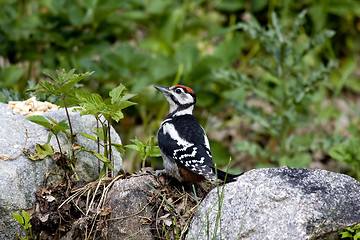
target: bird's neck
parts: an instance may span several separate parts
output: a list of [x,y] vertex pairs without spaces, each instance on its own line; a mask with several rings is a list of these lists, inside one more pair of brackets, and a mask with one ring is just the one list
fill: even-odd
[[188,105],[176,106],[176,108],[172,108],[171,104],[169,113],[168,118],[170,117],[174,117],[179,116],[190,114],[191,116],[193,113],[194,105],[192,104],[193,105]]

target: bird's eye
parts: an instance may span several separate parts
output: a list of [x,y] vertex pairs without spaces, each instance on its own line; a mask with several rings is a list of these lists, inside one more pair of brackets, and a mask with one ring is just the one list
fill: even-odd
[[181,89],[179,89],[179,88],[175,90],[175,93],[180,94],[182,92]]

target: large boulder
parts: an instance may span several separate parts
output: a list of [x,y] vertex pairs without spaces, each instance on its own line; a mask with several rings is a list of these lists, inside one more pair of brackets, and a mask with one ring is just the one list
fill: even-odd
[[106,201],[112,210],[110,219],[112,219],[111,223],[107,232],[107,239],[156,239],[154,234],[150,224],[144,224],[142,220],[147,218],[151,219],[153,215],[153,211],[156,211],[149,206],[148,198],[155,192],[155,188],[159,187],[159,184],[153,176],[149,175],[144,175],[121,180],[114,183],[107,196],[107,201]]
[[[13,160],[8,160],[0,159],[0,239],[13,239],[20,226],[10,214],[32,208],[35,198],[35,193],[38,188],[42,187],[50,172],[57,167],[51,158],[47,156],[44,160],[36,161],[32,161],[22,152],[27,138],[26,149],[34,152],[37,143],[42,144],[46,143],[49,134],[48,130],[43,127],[26,120],[25,116],[15,114],[9,109],[7,104],[0,103],[0,154],[5,154],[11,157],[20,156]],[[92,180],[98,178],[98,160],[92,155],[84,151],[77,155],[76,171],[80,179],[87,180]],[[93,130],[96,126],[96,122],[94,116],[82,116],[78,113],[74,112],[70,108],[69,112],[74,132],[80,132],[93,135]],[[91,150],[97,151],[97,143],[78,134],[77,137],[77,143]],[[66,119],[64,108],[56,111],[45,112],[44,116],[48,116],[58,121]],[[113,158],[116,171],[120,169],[122,162],[120,154],[113,147]],[[60,144],[67,153],[69,148],[67,141],[64,137],[60,137]],[[112,131],[112,142],[121,143],[120,138],[113,128]],[[58,151],[58,146],[54,136],[49,143]]]
[[349,176],[318,169],[297,169],[286,167],[280,168],[258,169],[252,170],[240,176],[238,181],[224,185],[224,196],[221,198],[222,187],[212,190],[200,205],[196,216],[192,221],[187,235],[187,239],[266,239],[308,239],[312,238],[321,239],[339,239],[338,233],[345,228],[360,223],[360,183]]

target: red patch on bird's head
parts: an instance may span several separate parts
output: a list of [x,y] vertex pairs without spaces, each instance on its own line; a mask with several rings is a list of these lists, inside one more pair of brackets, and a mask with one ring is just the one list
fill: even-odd
[[182,85],[176,85],[173,87],[180,87],[186,89],[190,94],[194,94],[194,91],[189,87]]

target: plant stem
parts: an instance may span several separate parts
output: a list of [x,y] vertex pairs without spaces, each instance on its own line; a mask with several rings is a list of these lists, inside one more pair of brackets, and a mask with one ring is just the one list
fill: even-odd
[[[110,123],[111,119],[110,117],[107,121],[108,125],[107,130],[108,130],[109,142],[109,158],[110,162],[112,165],[113,167],[114,165],[114,164],[112,160],[112,153],[111,140],[111,136],[110,132],[111,128],[110,129],[111,124]],[[112,173],[111,169],[108,169],[108,174],[110,178],[112,174],[110,173]]]
[[[107,126],[105,122],[106,121],[102,122],[101,121],[102,127],[102,128],[104,136],[104,156],[108,158],[109,157],[108,154],[108,148],[107,133]],[[105,175],[106,173],[107,172],[108,172],[108,177],[109,175],[109,168],[108,171],[106,171],[106,168],[105,170]],[[105,165],[103,166],[105,167]]]
[[[100,153],[100,140],[98,136],[97,137],[97,152]],[[95,116],[96,120],[97,128],[97,132],[99,128],[99,120],[97,116]],[[100,176],[100,161],[98,158],[98,172]]]
[[[71,144],[74,145],[74,139],[72,127],[69,114],[68,111],[65,99],[65,95],[62,95],[61,98],[63,100],[64,106],[68,121],[70,130],[71,138]],[[74,150],[71,150],[71,154],[70,159],[73,160],[74,154]]]
[[280,31],[277,27],[279,38],[280,43],[281,41],[280,50],[280,58],[278,64],[278,77],[281,81],[282,98],[281,109],[281,127],[280,134],[281,132],[280,141],[280,156],[284,156],[286,153],[286,145],[288,129],[288,124],[289,124],[287,116],[285,114],[287,107],[287,80],[285,79],[284,68],[285,55],[286,47],[286,43],[282,40]]
[[61,155],[63,155],[62,148],[61,150],[61,145],[59,141],[58,137],[56,133],[52,131],[52,132],[55,136],[59,149]]
[[148,158],[148,153],[146,153],[146,154],[142,160],[142,168],[146,167],[145,166],[146,159]]
[[64,155],[62,151],[58,136],[57,133],[56,135],[54,131],[53,134],[54,134],[59,147],[61,162],[66,178],[68,176],[66,170],[66,165],[64,159]]

